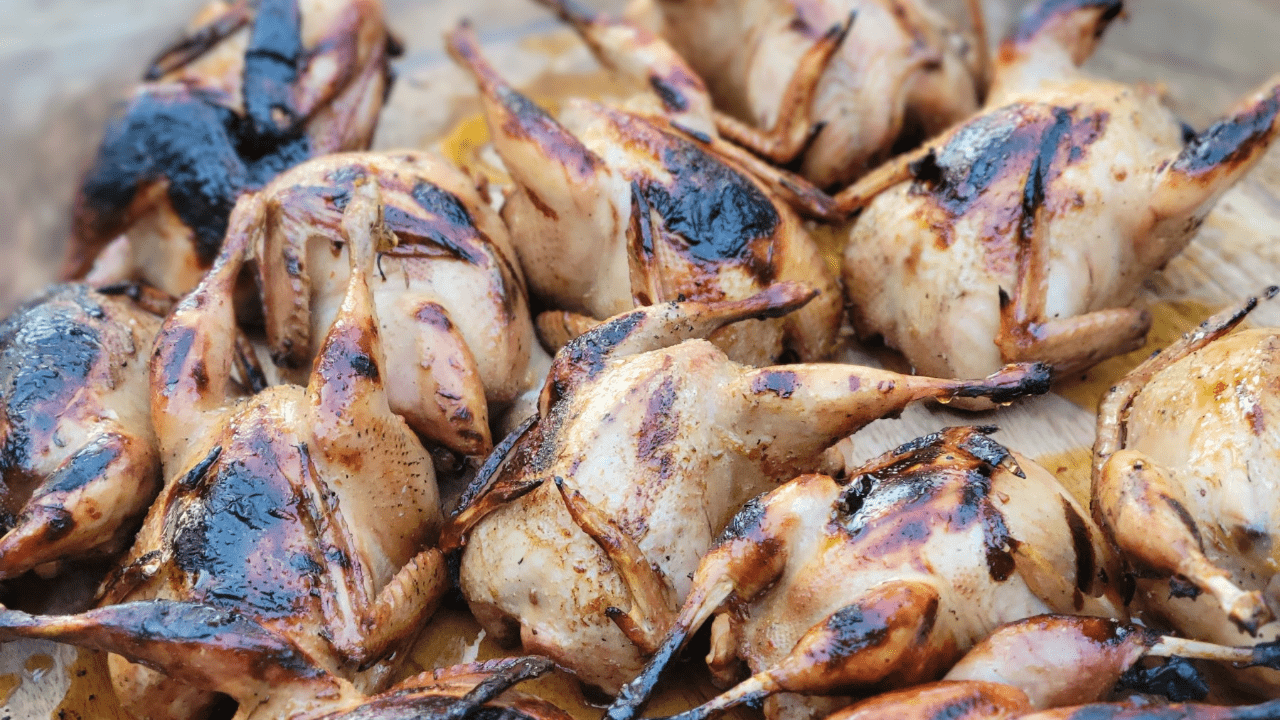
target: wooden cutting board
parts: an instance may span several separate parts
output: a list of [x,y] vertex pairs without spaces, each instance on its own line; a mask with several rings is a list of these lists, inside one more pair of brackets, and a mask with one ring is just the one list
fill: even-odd
[[[0,109],[0,159],[9,182],[0,186],[0,246],[7,262],[0,263],[0,313],[50,280],[67,225],[66,212],[76,179],[96,148],[102,120],[150,55],[136,49],[159,47],[200,2],[163,0],[106,3],[81,0],[21,11],[0,40],[0,79],[19,109]],[[1085,503],[1096,401],[1110,384],[1145,357],[1223,306],[1280,281],[1280,150],[1273,150],[1244,181],[1225,196],[1189,249],[1145,283],[1140,301],[1156,319],[1147,347],[1059,383],[1051,395],[980,416],[935,406],[911,408],[898,419],[873,423],[842,447],[855,462],[945,425],[979,423],[999,425],[998,439],[1054,471]],[[598,68],[582,45],[529,0],[386,0],[390,23],[409,48],[375,142],[377,148],[435,147],[456,161],[483,162],[486,135],[471,81],[445,58],[439,37],[464,14],[474,18],[488,52],[501,71],[550,109],[570,94],[604,97],[619,92],[616,81]],[[1242,95],[1280,69],[1280,3],[1275,0],[1151,0],[1131,3],[1130,19],[1112,26],[1088,69],[1122,81],[1164,83],[1173,110],[1197,127],[1204,127]],[[104,676],[101,656],[41,641],[0,646],[0,718],[124,718]],[[437,616],[411,654],[405,672],[502,655],[465,611],[449,611]],[[566,676],[537,681],[533,688],[585,720],[600,717]],[[666,714],[698,702],[711,688],[694,680],[668,689],[649,712]],[[985,1],[993,31],[1008,27],[1020,2]],[[1257,310],[1254,325],[1280,325],[1280,300]],[[841,359],[875,363],[884,353],[869,355],[849,346]],[[961,2],[940,3],[962,18]],[[592,2],[616,9],[618,2]]]

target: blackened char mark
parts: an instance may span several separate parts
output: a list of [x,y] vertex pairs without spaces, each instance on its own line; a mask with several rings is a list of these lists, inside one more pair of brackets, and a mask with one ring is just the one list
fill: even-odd
[[563,373],[582,373],[582,377],[555,378],[553,389],[555,400],[564,397],[564,391],[570,387],[569,383],[576,384],[582,381],[595,378],[605,368],[605,361],[610,352],[642,324],[645,317],[644,311],[638,310],[615,317],[588,330],[567,344],[559,354],[567,360]]
[[463,510],[471,506],[474,501],[492,487],[493,482],[498,476],[498,472],[520,439],[524,437],[538,421],[538,417],[535,413],[524,420],[496,446],[485,460],[473,479],[464,490],[449,517],[455,517]]
[[1067,525],[1071,534],[1076,561],[1076,586],[1083,592],[1089,592],[1096,569],[1096,559],[1091,534],[1085,521],[1066,496],[1062,496],[1061,500]]
[[257,12],[250,41],[245,56],[243,88],[244,104],[249,121],[251,136],[269,143],[283,134],[289,133],[299,120],[293,97],[294,87],[305,52],[301,35],[301,15],[297,0],[261,0]]
[[1055,18],[1086,10],[1093,9],[1099,13],[1094,32],[1095,36],[1100,36],[1111,22],[1122,13],[1124,5],[1123,0],[1043,0],[1030,8],[1020,21],[1013,35],[1016,42],[1024,42],[1036,36],[1049,22]]
[[400,244],[386,252],[389,256],[432,256],[453,259],[476,265],[487,265],[488,257],[475,243],[481,236],[471,216],[458,198],[428,182],[419,181],[410,193],[417,205],[429,215],[412,214],[392,205],[385,206],[385,223],[400,239]]
[[196,256],[203,265],[210,266],[220,247],[235,200],[243,192],[256,189],[280,172],[309,157],[309,141],[304,137],[282,138],[270,147],[251,147],[241,135],[243,122],[232,112],[201,92],[167,89],[142,92],[129,107],[125,115],[109,124],[95,162],[83,183],[76,221],[76,234],[83,239],[112,237],[125,229],[126,212],[142,185],[167,180],[167,199],[180,220],[192,231]]
[[[768,249],[781,220],[772,202],[751,180],[706,153],[692,143],[674,136],[666,136],[668,141],[661,151],[661,159],[671,178],[669,186],[646,178],[642,182],[642,189],[648,202],[661,216],[667,231],[682,238],[687,246],[686,252],[699,263],[708,264],[739,262],[746,264],[763,284],[771,282],[775,273],[772,254]],[[768,247],[762,251],[756,248],[762,240]]]
[[[13,490],[14,481],[31,470],[31,463],[47,448],[60,417],[80,392],[97,390],[86,385],[95,367],[105,360],[101,330],[97,324],[84,317],[86,307],[101,311],[85,286],[62,286],[21,308],[0,325],[0,425],[5,431],[0,439],[0,477],[4,478],[6,494]],[[1,498],[6,505],[11,498]]]
[[496,97],[511,115],[503,124],[502,132],[512,137],[526,139],[538,145],[541,150],[548,155],[547,160],[561,165],[579,178],[591,177],[598,169],[599,159],[575,138],[567,132],[540,107],[522,94],[504,85],[494,89]]
[[659,386],[649,397],[637,438],[637,457],[640,462],[656,465],[661,478],[667,478],[674,462],[671,451],[667,446],[675,440],[679,431],[680,415],[675,406],[679,386],[677,378],[673,375],[667,375]]
[[712,547],[717,547],[731,541],[754,535],[763,523],[767,508],[765,504],[766,493],[761,493],[750,500],[736,513],[714,543]]
[[[285,474],[299,467],[299,456],[293,451],[284,456],[269,436],[271,428],[259,425],[242,427],[233,452],[223,452],[203,474],[201,482],[186,488],[177,488],[168,509],[173,565],[184,574],[192,599],[222,607],[249,608],[268,616],[284,616],[296,612],[310,597],[309,579],[294,569],[300,565],[323,564],[324,558],[315,555],[312,537],[300,519],[308,514]],[[310,556],[300,563],[298,554]]]
[[[45,488],[45,492],[52,494],[65,495],[86,487],[89,483],[102,477],[110,465],[121,457],[123,449],[123,440],[117,436],[105,436],[99,438],[76,453]],[[146,485],[146,478],[136,478],[140,485]]]
[[1267,141],[1280,110],[1280,98],[1272,94],[1244,113],[1220,120],[1203,132],[1195,135],[1187,144],[1172,165],[1172,169],[1194,176],[1211,171],[1222,166],[1233,165],[1251,156],[1256,146]]
[[1103,110],[1079,117],[1077,108],[1016,104],[989,112],[971,121],[954,134],[944,146],[934,149],[909,166],[914,178],[912,193],[930,193],[943,210],[955,218],[968,212],[999,179],[1011,176],[1025,178],[1022,212],[1032,216],[1045,197],[1047,186],[1064,166],[1078,161],[1105,130],[1110,115]]
[[757,395],[769,393],[784,399],[790,398],[799,385],[798,377],[794,371],[771,371],[760,374],[753,380],[751,388],[752,392]]
[[680,88],[671,84],[663,77],[652,74],[649,78],[649,83],[667,110],[671,112],[679,113],[688,109],[689,104]]
[[1199,672],[1186,658],[1172,657],[1153,667],[1148,667],[1138,664],[1132,666],[1122,674],[1117,683],[1116,688],[1122,690],[1131,690],[1139,693],[1162,696],[1173,702],[1199,701],[1207,697],[1210,688]]

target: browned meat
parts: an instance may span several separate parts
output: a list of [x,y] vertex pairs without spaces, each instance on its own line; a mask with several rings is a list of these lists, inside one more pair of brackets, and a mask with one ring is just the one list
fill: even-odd
[[[1255,305],[1256,299],[1211,319],[1133,371],[1104,398],[1099,411],[1092,494],[1095,516],[1139,576],[1138,604],[1161,617],[1186,636],[1229,645],[1280,638],[1277,562],[1280,550],[1272,538],[1280,529],[1280,436],[1275,429],[1280,422],[1280,333],[1275,328],[1248,330],[1224,337]],[[1240,681],[1265,694],[1280,692],[1280,672],[1258,668],[1239,675]]]
[[1075,67],[1089,55],[1102,32],[1122,8],[1121,0],[1044,0],[1031,7],[1000,50],[990,99],[981,113],[920,150],[882,167],[841,196],[846,207],[866,206],[847,240],[844,259],[845,288],[856,328],[862,336],[878,335],[905,355],[917,371],[935,376],[968,377],[1017,361],[1046,361],[1065,373],[1140,346],[1151,320],[1145,312],[1130,307],[1144,279],[1185,247],[1219,197],[1262,156],[1276,135],[1280,108],[1280,80],[1273,80],[1213,126],[1185,140],[1183,127],[1152,91],[1088,76]]
[[1000,624],[1048,612],[1119,616],[1124,610],[1107,579],[1116,577],[1116,566],[1097,529],[1067,491],[1047,471],[988,438],[983,428],[961,427],[917,439],[851,472],[844,482],[820,475],[801,476],[747,504],[699,565],[683,608],[644,673],[625,688],[607,715],[610,720],[629,720],[648,696],[661,670],[694,631],[715,615],[708,663],[719,680],[734,681],[743,660],[753,675],[711,701],[678,717],[682,720],[701,720],[740,703],[763,701],[767,718],[815,718],[849,703],[847,698],[814,698],[903,687],[940,678],[961,655]]
[[122,552],[160,486],[160,461],[149,416],[146,361],[168,300],[129,285],[95,291],[82,283],[53,286],[0,323],[0,578],[10,578],[41,566],[42,571],[52,570],[60,559],[96,554]]
[[536,420],[500,444],[444,532],[443,548],[466,544],[461,560],[461,587],[474,613],[490,634],[550,657],[587,683],[612,693],[642,668],[646,656],[656,649],[690,587],[690,576],[718,533],[747,499],[785,478],[822,467],[822,450],[866,424],[922,399],[985,396],[1007,402],[1024,393],[1044,391],[1048,379],[1041,367],[1012,367],[984,381],[942,381],[849,365],[794,365],[751,369],[730,361],[718,347],[698,339],[731,322],[783,314],[813,296],[792,284],[781,284],[744,301],[647,306],[609,320],[568,344],[554,359]]
[[[557,309],[586,317],[586,322],[559,322],[560,328],[578,328],[636,307],[683,298],[705,302],[746,298],[773,283],[790,280],[807,283],[821,291],[817,299],[795,315],[726,329],[713,339],[734,359],[759,365],[775,361],[789,348],[803,360],[820,359],[834,347],[841,311],[838,286],[796,213],[774,195],[768,187],[717,154],[713,146],[674,128],[667,120],[649,113],[634,113],[591,102],[571,100],[558,122],[506,83],[484,60],[472,31],[464,25],[448,37],[451,54],[477,78],[495,147],[517,186],[502,208],[532,293]],[[668,64],[679,60],[669,55],[646,59],[647,46],[613,24],[579,18],[595,40],[617,40],[613,55],[632,58],[664,77],[688,78]],[[664,81],[671,94],[689,89],[673,79]]]
[[[986,40],[979,2],[967,3],[979,32],[971,39],[924,0],[635,0],[630,11],[635,18],[651,14],[660,33],[707,83],[718,107],[728,112],[716,117],[721,134],[780,164],[799,160],[802,174],[822,187],[849,183],[890,156],[896,142],[938,133],[977,110],[986,64]],[[821,52],[837,27],[847,32],[833,51]]]
[[[177,296],[191,290],[216,257],[237,195],[262,186],[279,172],[311,156],[368,147],[390,80],[388,56],[397,50],[385,27],[380,0],[261,0],[212,3],[193,20],[187,34],[158,56],[121,115],[109,124],[96,160],[78,194],[72,237],[62,272],[69,278],[88,276],[92,283],[138,278]],[[101,252],[104,263],[89,271]],[[102,252],[114,242],[113,252]]]
[[[830,716],[827,720],[846,720],[947,718],[957,720],[1012,720],[1016,718],[1205,718],[1270,718],[1280,711],[1280,704],[1274,702],[1254,707],[1226,708],[1202,705],[1167,705],[1154,699],[1159,694],[1177,702],[1203,699],[1209,688],[1185,659],[1198,658],[1228,662],[1277,664],[1276,648],[1231,648],[1162,636],[1150,629],[1095,617],[1044,615],[1008,624],[995,631],[966,654],[941,681],[880,695],[853,705]],[[1144,696],[1125,702],[1098,702],[1119,683],[1120,688],[1140,691]],[[1134,663],[1145,657],[1175,658],[1172,663],[1142,669]]]
[[272,357],[298,374],[310,365],[342,302],[350,275],[341,215],[357,185],[376,182],[381,192],[386,229],[394,235],[394,245],[381,253],[371,283],[387,365],[395,370],[384,378],[391,408],[424,437],[466,454],[481,455],[491,450],[490,411],[499,417],[524,392],[539,385],[550,360],[533,335],[522,274],[502,221],[477,192],[470,178],[431,154],[404,151],[393,153],[352,153],[331,155],[304,163],[281,175],[253,197],[245,198],[232,214],[231,232],[247,234],[255,245],[256,266]]
[[[231,294],[246,255],[247,235],[231,235],[213,269],[162,324],[151,361],[151,412],[163,463],[165,484],[121,570],[107,583],[103,604],[132,603],[140,607],[160,601],[199,602],[249,618],[296,645],[326,671],[354,681],[360,691],[378,686],[389,668],[388,655],[412,636],[433,610],[447,584],[441,554],[424,546],[435,539],[441,519],[431,458],[404,420],[390,411],[382,379],[386,366],[368,284],[376,249],[389,246],[373,184],[366,184],[350,198],[342,225],[353,268],[342,305],[321,346],[307,387],[279,385],[239,398],[231,380],[236,333]],[[140,717],[191,718],[212,699],[207,693],[113,656],[109,662],[118,695]]]
[[285,634],[274,632],[240,612],[199,603],[154,600],[109,606],[74,616],[34,616],[0,607],[0,640],[22,637],[44,638],[123,655],[131,660],[158,669],[191,686],[228,695],[240,705],[234,720],[480,720],[497,717],[506,720],[571,720],[567,714],[543,700],[509,690],[515,683],[547,673],[554,665],[540,657],[512,658],[428,671],[408,679],[371,698]]

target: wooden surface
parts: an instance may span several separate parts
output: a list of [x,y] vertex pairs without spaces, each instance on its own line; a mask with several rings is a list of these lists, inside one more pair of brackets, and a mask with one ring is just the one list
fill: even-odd
[[[196,0],[141,0],[106,2],[57,0],[21,6],[0,33],[0,159],[8,182],[0,184],[0,313],[50,280],[66,229],[70,196],[100,137],[102,121],[150,56],[200,3]],[[1243,182],[1225,196],[1189,249],[1145,283],[1140,303],[1152,310],[1156,322],[1147,348],[1060,382],[1052,395],[983,415],[950,412],[943,408],[913,408],[899,419],[876,422],[844,447],[854,461],[875,455],[895,444],[948,424],[980,422],[1000,425],[999,440],[1041,462],[1083,496],[1097,398],[1122,372],[1220,307],[1280,280],[1280,150],[1273,150]],[[455,158],[468,157],[484,135],[469,79],[445,60],[438,38],[465,13],[475,18],[488,52],[503,71],[546,104],[567,93],[607,94],[612,85],[576,40],[529,0],[437,1],[386,0],[390,22],[409,49],[376,140],[377,147],[440,147]],[[1280,69],[1280,3],[1275,0],[1138,0],[1131,4],[1130,17],[1111,28],[1088,69],[1120,80],[1164,83],[1173,109],[1198,128],[1206,125],[1241,95]],[[46,643],[12,643],[0,647],[0,718],[116,717],[121,715],[102,676],[101,657]],[[418,668],[491,656],[500,652],[463,612],[438,617],[410,660]],[[564,677],[541,682],[538,690],[565,704],[580,718],[597,718]],[[986,1],[993,35],[1008,26],[1019,3]],[[1254,314],[1254,324],[1280,325],[1280,302],[1271,302]],[[669,693],[669,712],[705,690],[688,686]],[[845,358],[874,360],[851,348]]]

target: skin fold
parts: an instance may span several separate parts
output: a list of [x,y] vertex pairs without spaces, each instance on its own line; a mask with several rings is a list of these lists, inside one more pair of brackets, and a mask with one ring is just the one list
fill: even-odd
[[15,577],[35,567],[50,573],[61,559],[122,552],[160,486],[160,458],[149,415],[146,359],[170,300],[131,284],[95,290],[82,283],[53,286],[0,322],[0,531],[0,579]]
[[[1227,335],[1257,303],[1257,298],[1217,315],[1134,370],[1105,397],[1098,412],[1098,437],[1094,449],[1093,512],[1138,577],[1138,604],[1189,637],[1224,644],[1242,644],[1276,640],[1280,635],[1276,589],[1277,550],[1271,538],[1277,531],[1277,480],[1280,469],[1280,445],[1274,429],[1280,414],[1280,337],[1275,329],[1250,329]],[[1257,668],[1232,676],[1245,687],[1273,696],[1280,688],[1280,672]]]
[[399,48],[387,31],[379,0],[271,0],[226,2],[215,0],[196,16],[184,35],[160,53],[118,117],[108,124],[99,152],[77,195],[71,236],[61,272],[65,278],[85,278],[93,284],[139,279],[176,296],[190,291],[213,263],[228,227],[229,216],[240,194],[260,188],[281,171],[310,157],[368,147],[391,78],[388,60]]
[[936,680],[970,648],[1002,623],[1049,612],[1121,616],[1124,610],[1107,579],[1116,577],[1116,565],[1095,525],[1051,474],[988,438],[989,428],[958,427],[920,438],[855,469],[844,481],[821,475],[803,475],[751,501],[742,509],[699,565],[680,613],[644,672],[624,688],[606,716],[611,720],[635,718],[665,665],[696,630],[713,617],[711,650],[706,660],[716,678],[734,686],[706,704],[678,716],[682,720],[702,720],[743,702],[762,702],[768,718],[818,718],[849,703],[848,694],[867,694]]
[[386,229],[394,235],[394,245],[381,253],[370,281],[388,365],[396,370],[385,379],[390,407],[425,438],[467,455],[483,455],[491,449],[490,417],[500,416],[543,377],[550,360],[537,341],[529,314],[523,276],[503,222],[476,190],[472,180],[434,155],[404,150],[392,153],[343,153],[310,160],[284,173],[239,206],[231,218],[232,233],[244,233],[255,246],[257,281],[262,294],[268,346],[275,361],[299,377],[308,370],[343,300],[350,273],[342,227],[342,211],[358,183],[375,182],[380,189]]
[[754,322],[797,309],[813,292],[785,282],[745,301],[651,305],[613,318],[570,342],[554,359],[536,416],[498,445],[444,530],[443,549],[462,547],[460,585],[476,618],[498,639],[550,657],[588,684],[613,694],[641,668],[669,629],[702,555],[745,501],[787,477],[821,467],[823,450],[864,425],[921,399],[988,396],[1004,402],[1045,387],[1048,379],[1040,366],[1015,366],[980,381],[942,381],[850,365],[804,364],[753,369],[730,361],[720,349],[700,338],[733,321]]
[[[164,470],[164,485],[123,565],[105,584],[102,613],[123,603],[146,615],[150,603],[195,603],[249,619],[301,649],[324,673],[345,679],[361,692],[378,688],[391,668],[388,657],[414,636],[448,586],[442,556],[431,546],[442,523],[431,457],[403,419],[390,410],[380,368],[386,368],[369,283],[378,249],[390,247],[375,184],[365,184],[351,197],[343,217],[343,235],[351,249],[352,271],[341,307],[323,340],[307,386],[278,385],[245,395],[232,380],[237,338],[231,294],[249,248],[246,235],[233,235],[200,285],[178,305],[160,328],[150,364],[151,414]],[[207,685],[192,685],[112,655],[108,664],[119,699],[139,718],[197,718],[213,699]],[[143,624],[150,637],[166,638],[165,624]],[[173,664],[183,662],[182,651],[169,644]]]
[[1131,307],[1143,279],[1188,245],[1216,200],[1259,160],[1275,136],[1280,115],[1280,86],[1275,79],[1241,101],[1225,118],[1199,133],[1186,131],[1154,92],[1089,76],[1076,67],[1090,55],[1105,27],[1123,9],[1120,0],[1044,0],[1028,9],[997,55],[991,92],[982,112],[919,149],[884,165],[836,197],[842,210],[862,210],[844,248],[844,284],[854,326],[862,337],[878,336],[903,353],[917,372],[944,377],[974,377],[1011,361],[1049,361],[1059,372],[1073,372],[1141,345],[1151,321],[1148,313]]
[[696,128],[699,84],[672,53],[658,54],[633,26],[575,13],[559,4],[596,51],[617,67],[634,60],[662,90],[659,95],[684,112],[635,112],[587,101],[571,100],[557,121],[506,83],[484,59],[474,34],[465,24],[447,36],[449,53],[476,78],[495,148],[516,185],[502,209],[532,294],[557,311],[538,326],[559,329],[553,336],[563,339],[601,320],[633,308],[681,299],[708,302],[745,299],[777,282],[807,282],[819,291],[818,297],[797,313],[742,327],[727,328],[712,339],[736,360],[763,366],[789,353],[805,361],[820,359],[833,350],[841,315],[838,286],[796,213],[772,188],[799,186],[787,180],[768,184],[720,153],[715,139]]

